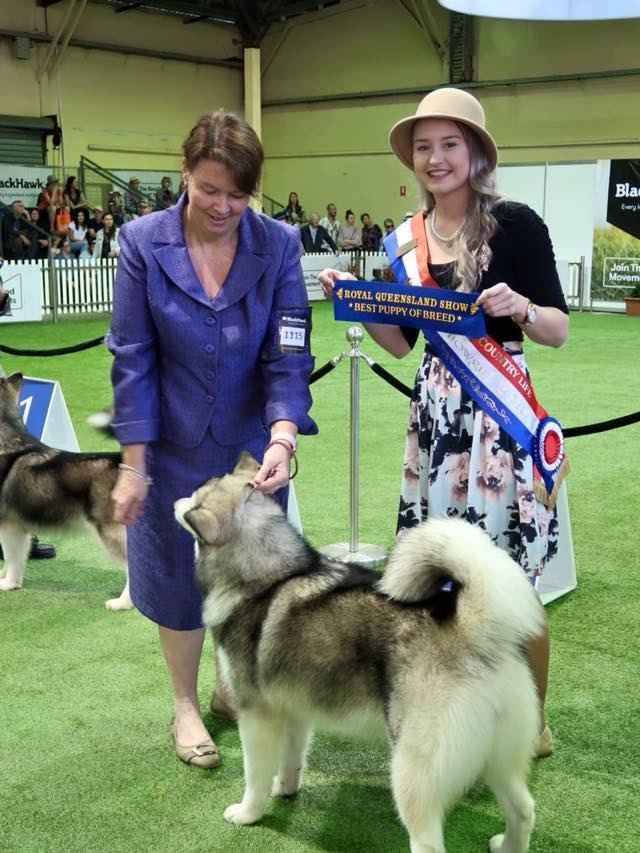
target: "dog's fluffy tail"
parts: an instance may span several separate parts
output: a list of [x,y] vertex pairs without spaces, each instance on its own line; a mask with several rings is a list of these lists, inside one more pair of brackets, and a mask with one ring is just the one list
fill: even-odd
[[510,645],[523,643],[541,633],[543,622],[542,610],[530,583],[518,565],[506,553],[495,546],[486,533],[464,521],[452,519],[431,519],[403,533],[393,551],[378,587],[382,593],[404,605],[426,607],[435,621],[443,625],[452,624],[471,641],[482,637]]

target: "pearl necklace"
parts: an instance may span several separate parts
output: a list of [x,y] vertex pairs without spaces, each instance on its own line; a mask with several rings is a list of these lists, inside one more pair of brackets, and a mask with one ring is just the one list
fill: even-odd
[[466,215],[460,224],[453,234],[446,236],[438,232],[436,225],[436,215],[437,207],[434,207],[430,214],[430,225],[432,232],[437,239],[446,245],[447,248],[452,248],[455,242],[460,235],[466,223]]

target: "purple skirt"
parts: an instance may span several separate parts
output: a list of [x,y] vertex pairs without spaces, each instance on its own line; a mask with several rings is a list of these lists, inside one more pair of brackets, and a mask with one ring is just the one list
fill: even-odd
[[[208,430],[202,443],[195,448],[184,448],[163,440],[150,444],[147,449],[147,470],[155,483],[149,489],[142,517],[127,529],[127,538],[130,590],[133,603],[141,613],[161,626],[176,630],[193,630],[202,627],[202,599],[195,577],[195,543],[193,537],[178,524],[174,517],[173,505],[177,499],[189,496],[211,477],[224,475],[233,469],[241,452],[246,449],[260,462],[268,440],[267,431],[241,446],[220,446]],[[286,508],[287,488],[279,491],[274,497]]]

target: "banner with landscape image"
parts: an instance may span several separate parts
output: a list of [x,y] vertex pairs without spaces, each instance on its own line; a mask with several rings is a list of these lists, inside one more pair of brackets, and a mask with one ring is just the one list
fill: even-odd
[[598,161],[592,266],[591,301],[621,302],[625,296],[630,296],[635,288],[640,288],[640,159],[624,160]]

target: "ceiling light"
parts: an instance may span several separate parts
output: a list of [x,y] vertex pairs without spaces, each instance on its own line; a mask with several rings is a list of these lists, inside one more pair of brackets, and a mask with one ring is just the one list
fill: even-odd
[[640,17],[640,0],[439,0],[440,5],[453,11],[475,16],[531,20],[564,20],[568,21],[631,18]]

